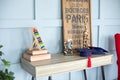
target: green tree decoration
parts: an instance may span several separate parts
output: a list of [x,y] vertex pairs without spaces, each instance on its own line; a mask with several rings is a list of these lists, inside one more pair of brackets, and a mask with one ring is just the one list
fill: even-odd
[[[12,71],[8,71],[7,67],[11,66],[10,65],[10,62],[5,59],[1,58],[3,57],[1,56],[5,54],[1,51],[0,52],[0,63],[1,61],[5,68],[4,70],[0,70],[0,80],[14,80],[15,76],[14,78],[14,73]],[[0,45],[0,49],[4,46]],[[0,66],[1,66],[1,65],[0,64]]]

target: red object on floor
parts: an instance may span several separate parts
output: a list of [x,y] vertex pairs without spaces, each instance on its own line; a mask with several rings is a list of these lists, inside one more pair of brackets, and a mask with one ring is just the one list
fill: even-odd
[[88,66],[86,67],[90,68],[91,66],[91,58],[92,57],[88,56]]
[[118,80],[120,80],[120,34],[118,33],[116,34],[115,35],[115,44],[116,48],[117,58],[118,70]]

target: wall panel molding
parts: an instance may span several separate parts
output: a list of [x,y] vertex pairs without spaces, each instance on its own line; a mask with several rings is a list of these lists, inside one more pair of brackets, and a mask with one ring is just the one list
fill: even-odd
[[[47,28],[45,27],[49,28],[56,27],[57,28],[58,27],[62,27],[62,20],[60,19],[56,19],[50,20],[52,19],[46,20],[47,19],[43,20],[42,19],[40,20],[0,20],[0,29],[3,28],[22,28],[34,26],[41,27]],[[120,25],[120,19],[102,19],[104,20],[100,19],[95,19],[93,20],[92,21],[92,26],[99,25]]]
[[34,12],[33,4],[33,0],[0,0],[0,20],[16,20],[16,19],[20,20],[29,19],[33,20],[33,16],[34,16],[33,12]]
[[100,26],[100,30],[99,41],[99,46],[109,51],[114,51],[115,49],[114,39],[114,35],[117,33],[120,33],[120,25],[108,25],[106,26]]
[[[45,27],[49,28],[56,27],[56,28],[58,27],[62,27],[62,20],[60,19],[52,19],[54,20],[48,19],[50,20],[0,20],[0,29],[5,28],[22,28],[35,26],[40,27],[42,27],[47,28]],[[95,20],[92,20],[92,27],[94,27],[96,25],[120,25],[120,19],[105,19],[101,20],[97,19],[93,19]]]
[[32,26],[35,27],[33,26],[42,27],[49,27],[47,28],[56,27],[61,27],[62,26],[62,22],[61,19],[56,19],[58,20],[0,20],[0,29],[3,28],[19,28],[32,27]]

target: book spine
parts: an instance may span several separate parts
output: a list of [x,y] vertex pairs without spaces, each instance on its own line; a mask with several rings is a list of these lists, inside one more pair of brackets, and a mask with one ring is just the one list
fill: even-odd
[[49,52],[46,50],[39,50],[37,51],[27,51],[28,54],[33,55],[45,54]]
[[29,61],[36,61],[49,59],[51,58],[51,55],[47,53],[47,54],[34,55],[34,56],[27,53],[24,53],[23,56],[23,58],[27,59]]

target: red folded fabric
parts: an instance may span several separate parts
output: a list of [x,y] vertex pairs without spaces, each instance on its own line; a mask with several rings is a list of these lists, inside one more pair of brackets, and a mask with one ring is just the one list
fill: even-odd
[[117,56],[118,60],[117,58],[118,70],[118,80],[120,80],[120,34],[118,33],[116,34],[115,35],[115,43]]

